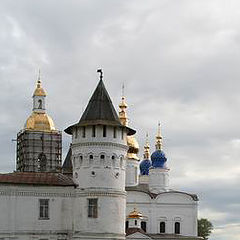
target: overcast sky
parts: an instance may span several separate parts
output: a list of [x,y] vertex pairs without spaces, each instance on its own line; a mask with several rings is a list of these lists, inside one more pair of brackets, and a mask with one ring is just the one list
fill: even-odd
[[[240,175],[240,93],[240,2],[236,0],[154,0],[74,0],[60,0],[22,1],[0,0],[0,74],[1,88],[0,149],[1,153],[0,164],[2,172],[14,171],[15,165],[15,142],[11,141],[23,126],[32,109],[32,94],[35,87],[38,69],[41,68],[43,85],[47,92],[47,110],[59,130],[63,130],[71,124],[77,122],[98,82],[97,67],[103,68],[105,85],[116,108],[121,99],[121,85],[125,83],[125,93],[129,107],[128,112],[131,127],[137,129],[137,137],[141,147],[140,155],[141,159],[146,132],[150,133],[151,151],[153,151],[158,120],[161,122],[164,141],[164,150],[168,158],[172,188],[197,193],[200,199],[199,206],[199,217],[207,217],[216,226],[211,240],[240,240],[240,193],[239,189]],[[63,140],[64,158],[71,139],[63,132]]]

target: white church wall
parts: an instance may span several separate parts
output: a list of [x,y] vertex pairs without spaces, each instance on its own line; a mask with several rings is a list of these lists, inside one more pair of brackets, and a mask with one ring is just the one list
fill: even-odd
[[175,222],[180,222],[180,234],[188,236],[197,236],[197,202],[193,200],[190,196],[186,194],[170,193],[171,192],[162,193],[155,199],[151,199],[149,195],[145,193],[133,191],[129,191],[127,195],[127,206],[126,215],[136,207],[142,213],[147,223],[147,232],[154,234],[160,233],[160,222],[163,221],[166,223],[166,233],[174,233],[174,226]]
[[[73,208],[72,199],[74,199],[74,187],[51,187],[37,186],[5,185],[0,185],[0,237],[5,237],[11,235],[16,236],[18,240],[25,235],[25,239],[31,239],[31,235],[40,236],[50,233],[54,235],[55,234],[72,230],[72,216]],[[49,199],[49,219],[40,219],[39,214],[39,199]]]

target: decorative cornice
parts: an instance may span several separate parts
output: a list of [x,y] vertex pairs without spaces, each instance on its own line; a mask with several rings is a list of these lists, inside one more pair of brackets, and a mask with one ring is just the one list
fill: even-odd
[[16,190],[12,189],[14,190],[0,190],[0,196],[25,196],[42,197],[65,197],[69,198],[70,197],[74,197],[76,196],[75,192],[69,193],[64,193],[50,192],[46,192],[28,191],[22,191]]
[[91,146],[108,146],[115,147],[126,150],[126,151],[128,150],[128,146],[123,144],[116,143],[110,142],[84,142],[80,143],[73,143],[72,146],[73,147]]

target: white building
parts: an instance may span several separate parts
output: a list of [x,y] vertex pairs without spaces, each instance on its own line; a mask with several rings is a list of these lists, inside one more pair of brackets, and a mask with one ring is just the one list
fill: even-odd
[[[124,96],[119,106],[120,110],[118,117],[103,83],[101,70],[100,81],[89,102],[79,122],[67,128],[65,132],[72,135],[72,142],[60,173],[58,165],[61,158],[57,155],[61,150],[57,144],[62,134],[55,129],[53,121],[47,114],[45,110],[45,93],[39,78],[35,93],[40,91],[43,95],[33,95],[33,112],[21,132],[27,132],[31,137],[34,132],[34,140],[22,139],[20,161],[17,157],[18,165],[17,171],[6,174],[0,174],[0,240],[13,239],[25,240],[96,239],[100,240],[107,239],[197,239],[197,195],[171,190],[168,183],[169,170],[166,166],[166,158],[161,148],[161,141],[160,128],[157,136],[156,151],[150,156],[148,143],[145,147],[144,159],[140,164],[140,176],[139,172],[139,159],[137,155],[139,148],[137,141],[134,137],[135,131],[128,126],[126,111],[127,106]],[[30,143],[32,148],[26,148]]]

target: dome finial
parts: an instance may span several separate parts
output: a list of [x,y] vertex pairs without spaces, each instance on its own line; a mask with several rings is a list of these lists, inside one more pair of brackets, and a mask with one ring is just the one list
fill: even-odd
[[155,147],[156,145],[156,150],[161,150],[162,146],[162,139],[160,125],[160,121],[158,124],[158,129],[156,137],[156,144]]
[[148,137],[148,133],[146,133],[146,142],[144,148],[144,159],[149,159],[150,157],[150,149]]
[[38,72],[37,84],[36,88],[34,92],[33,96],[46,96],[46,93],[44,89],[42,88],[41,75],[40,68]]
[[128,126],[128,121],[127,114],[126,110],[128,105],[127,104],[125,100],[124,91],[124,83],[122,86],[122,96],[121,101],[119,105],[120,110],[119,113],[119,118],[121,122],[124,126]]

